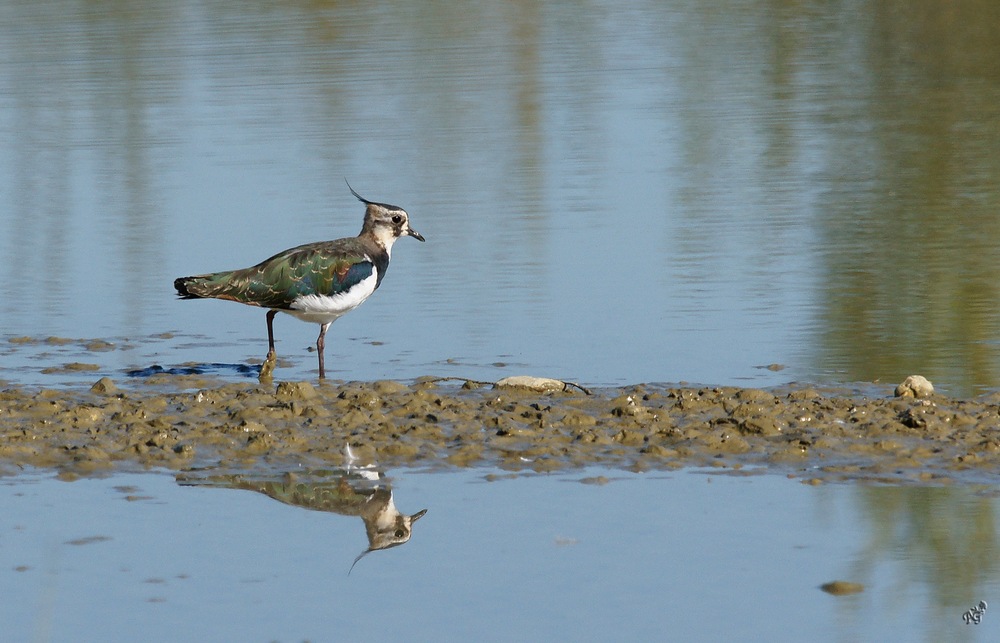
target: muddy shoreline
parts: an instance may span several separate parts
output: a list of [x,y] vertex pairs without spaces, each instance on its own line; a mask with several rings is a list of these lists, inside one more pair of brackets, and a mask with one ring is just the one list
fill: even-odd
[[386,468],[498,467],[503,469],[545,472],[595,465],[629,471],[652,471],[694,467],[781,473],[811,482],[851,479],[917,483],[996,482],[1000,468],[1000,393],[964,401],[935,395],[923,399],[894,397],[891,389],[863,395],[851,390],[792,386],[771,390],[728,387],[676,387],[641,385],[609,389],[540,392],[424,378],[419,381],[227,383],[195,376],[156,375],[125,387],[103,377],[90,390],[5,388],[0,394],[0,475],[14,475],[28,468],[54,470],[67,476],[159,468],[176,471],[218,468],[261,471],[342,465],[347,444],[359,458]]

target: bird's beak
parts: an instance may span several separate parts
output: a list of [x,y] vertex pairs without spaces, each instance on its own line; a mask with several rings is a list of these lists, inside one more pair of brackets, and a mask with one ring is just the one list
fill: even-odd
[[[410,515],[411,523],[415,522],[424,515],[426,514],[427,510],[428,509],[424,509],[411,516]],[[422,237],[421,240],[423,240]]]
[[407,235],[413,237],[422,242],[425,241],[424,237],[413,229],[408,227]]

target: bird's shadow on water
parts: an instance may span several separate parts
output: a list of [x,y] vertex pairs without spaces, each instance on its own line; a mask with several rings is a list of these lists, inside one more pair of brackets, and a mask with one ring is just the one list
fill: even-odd
[[259,377],[261,370],[261,365],[214,363],[201,364],[197,363],[166,368],[159,365],[154,365],[144,368],[125,371],[127,376],[140,378],[163,374],[170,375],[237,375],[247,377]]

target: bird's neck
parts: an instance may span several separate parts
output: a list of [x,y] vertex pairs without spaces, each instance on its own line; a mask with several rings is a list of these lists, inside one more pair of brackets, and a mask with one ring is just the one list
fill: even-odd
[[374,246],[378,249],[385,252],[387,256],[391,255],[391,248],[396,238],[389,230],[363,230],[359,237],[368,244]]

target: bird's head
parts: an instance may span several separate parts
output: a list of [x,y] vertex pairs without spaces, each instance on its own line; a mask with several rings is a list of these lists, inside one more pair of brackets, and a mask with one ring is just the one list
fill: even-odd
[[396,240],[403,236],[411,236],[422,242],[426,239],[410,226],[407,212],[398,206],[370,201],[362,197],[348,184],[349,189],[354,196],[366,205],[366,211],[361,234],[371,236],[388,251]]

